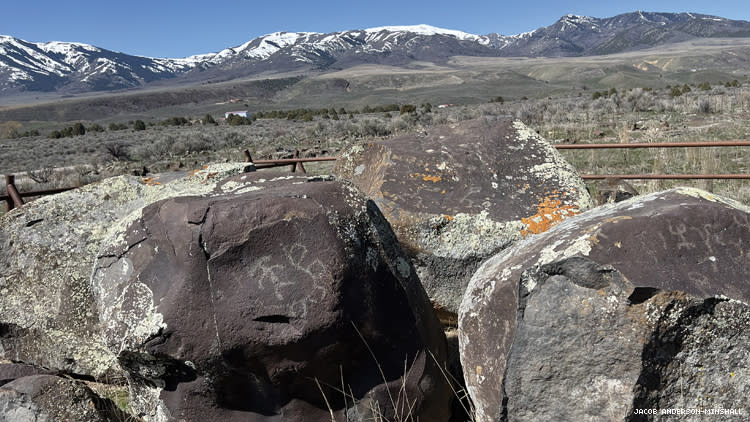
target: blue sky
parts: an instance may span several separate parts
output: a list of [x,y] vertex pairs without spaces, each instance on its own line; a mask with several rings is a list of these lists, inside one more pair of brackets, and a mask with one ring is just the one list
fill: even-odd
[[692,12],[710,14],[733,19],[750,20],[750,0],[617,1],[595,0],[570,1],[564,0],[463,1],[455,0],[412,1],[406,0],[334,0],[282,1],[276,0],[215,2],[204,0],[132,0],[115,2],[104,0],[2,0],[0,11],[0,33],[35,42],[58,41],[75,41],[136,55],[173,58],[218,51],[224,48],[239,45],[258,36],[277,31],[297,31],[328,32],[391,25],[426,24],[478,34],[496,32],[505,35],[517,34],[552,24],[563,15],[569,13],[599,17],[606,17],[637,10],[665,12]]

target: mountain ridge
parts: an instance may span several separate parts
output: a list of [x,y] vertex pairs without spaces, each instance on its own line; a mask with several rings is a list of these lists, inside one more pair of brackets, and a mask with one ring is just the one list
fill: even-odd
[[267,73],[316,72],[338,70],[362,64],[404,65],[414,61],[423,61],[445,64],[452,56],[501,57],[566,57],[603,55],[636,50],[698,38],[721,37],[750,37],[750,22],[694,13],[673,13],[636,11],[606,18],[567,14],[551,25],[517,35],[502,35],[495,33],[480,35],[426,25],[388,26],[328,33],[306,32],[276,32],[258,37],[239,45],[216,52],[180,58],[155,58],[131,55],[76,42],[57,42],[37,43],[0,35],[0,93],[37,92],[53,92],[69,94],[139,88],[156,82],[165,83],[228,80]]

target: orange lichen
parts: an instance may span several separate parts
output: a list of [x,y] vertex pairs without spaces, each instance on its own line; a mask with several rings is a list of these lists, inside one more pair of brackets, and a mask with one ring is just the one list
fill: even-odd
[[439,176],[434,176],[426,175],[422,177],[424,181],[431,181],[434,183],[435,183],[442,180],[443,179]]
[[561,221],[565,218],[578,214],[580,211],[575,205],[564,204],[562,200],[558,199],[560,195],[555,191],[543,198],[538,207],[537,214],[526,218],[522,218],[522,222],[526,225],[525,229],[521,230],[521,235],[525,237],[530,234],[534,234],[543,233]]
[[149,186],[160,185],[161,185],[161,183],[157,181],[152,177],[142,178],[142,183]]

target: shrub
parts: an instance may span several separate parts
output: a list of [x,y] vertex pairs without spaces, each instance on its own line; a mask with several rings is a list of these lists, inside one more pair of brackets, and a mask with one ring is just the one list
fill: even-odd
[[[232,126],[246,125],[250,125],[252,123],[251,120],[245,117],[237,115],[231,114],[230,113],[226,119],[227,123]],[[312,117],[309,118],[312,119]]]
[[89,127],[88,131],[93,132],[103,132],[106,130],[100,124],[96,124],[96,123]]
[[402,115],[410,113],[416,113],[417,109],[415,105],[407,104],[406,104],[400,107],[400,115]]
[[84,125],[82,123],[78,122],[73,125],[71,132],[73,136],[80,136],[85,134],[86,133],[86,129]]
[[218,125],[218,124],[215,120],[210,114],[206,114],[202,120],[202,122],[204,125],[209,124]]
[[708,114],[712,112],[712,109],[711,104],[708,98],[702,98],[698,103],[698,108],[699,112]]
[[146,129],[146,127],[145,123],[141,120],[136,120],[133,124],[133,129],[137,131],[141,131]]

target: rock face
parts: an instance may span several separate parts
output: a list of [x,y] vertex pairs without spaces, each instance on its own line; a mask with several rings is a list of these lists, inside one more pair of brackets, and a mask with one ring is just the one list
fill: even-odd
[[121,377],[116,358],[100,340],[99,321],[91,290],[91,271],[102,241],[121,222],[136,218],[145,205],[167,197],[210,192],[222,178],[253,168],[244,163],[239,165],[218,165],[169,183],[165,180],[117,177],[60,194],[41,198],[0,217],[0,288],[0,358],[26,363],[70,373],[113,379]]
[[262,172],[224,180],[210,196],[172,198],[149,205],[129,226],[109,239],[94,267],[93,283],[96,301],[107,347],[127,372],[133,407],[149,421],[258,420],[355,421],[375,419],[395,420],[408,414],[416,420],[448,420],[451,392],[436,362],[445,365],[445,338],[414,270],[376,206],[349,184],[323,179]]
[[598,184],[596,197],[597,203],[601,204],[619,202],[632,198],[638,195],[637,190],[625,180],[611,178],[603,180]]
[[[651,409],[738,409],[747,412],[746,399],[750,386],[746,371],[750,364],[750,306],[741,302],[718,297],[697,297],[683,292],[663,291],[649,287],[636,287],[609,265],[600,265],[586,258],[576,257],[543,266],[537,274],[527,276],[537,286],[521,299],[521,316],[507,363],[504,382],[508,420],[625,420],[643,418],[636,411]],[[664,416],[652,416],[655,421]]]
[[411,258],[430,297],[437,307],[455,315],[469,280],[481,262],[529,234],[542,232],[554,224],[591,206],[591,200],[582,181],[573,168],[565,162],[553,147],[519,122],[479,119],[433,128],[426,134],[414,134],[351,148],[342,154],[334,169],[337,175],[353,182],[375,201],[394,229],[400,242]]
[[547,232],[528,239],[488,260],[471,280],[459,314],[460,351],[468,388],[477,410],[477,421],[514,420],[620,420],[632,417],[639,421],[636,409],[696,408],[741,408],[750,385],[745,369],[750,366],[750,307],[750,210],[742,205],[693,189],[675,189],[600,207],[559,224]]
[[81,422],[111,422],[132,420],[113,403],[98,396],[83,383],[51,375],[34,375],[20,378],[0,387],[0,422],[48,422],[58,421]]
[[40,368],[34,367],[30,365],[20,364],[8,362],[9,363],[0,363],[0,386],[4,385],[16,379],[33,375],[54,375],[54,372]]

